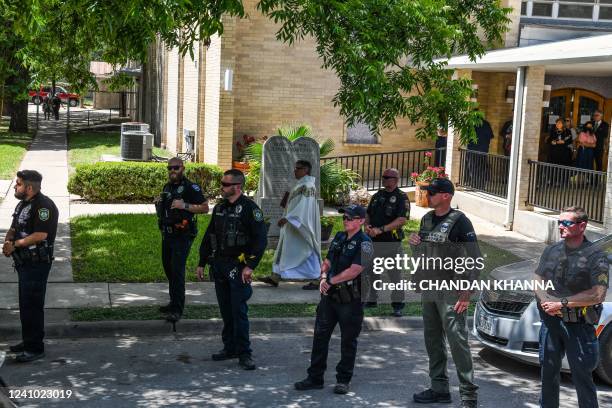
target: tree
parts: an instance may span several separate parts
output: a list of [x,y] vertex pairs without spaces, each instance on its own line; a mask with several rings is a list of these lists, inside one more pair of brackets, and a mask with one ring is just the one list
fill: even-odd
[[[333,101],[350,126],[360,121],[367,123],[372,131],[395,127],[397,118],[404,118],[422,126],[416,133],[419,138],[436,135],[436,128],[446,114],[449,124],[460,131],[463,144],[475,137],[474,126],[480,122],[481,116],[469,101],[471,81],[463,79],[453,80],[444,60],[454,54],[467,54],[473,60],[485,52],[486,46],[501,41],[503,33],[507,30],[509,9],[500,7],[499,0],[262,0],[258,8],[282,26],[277,33],[278,39],[291,44],[311,35],[317,42],[317,50],[324,68],[334,70],[342,84]],[[479,32],[483,34],[487,44],[481,42]]]

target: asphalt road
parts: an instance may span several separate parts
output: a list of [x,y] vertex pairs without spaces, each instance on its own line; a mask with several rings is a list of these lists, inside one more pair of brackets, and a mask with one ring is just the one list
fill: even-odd
[[[48,341],[47,358],[27,365],[18,365],[9,360],[0,373],[11,386],[71,390],[75,396],[66,400],[20,400],[24,407],[187,407],[397,407],[413,407],[412,394],[428,386],[427,361],[421,330],[402,331],[384,331],[363,333],[360,339],[357,364],[350,394],[341,397],[332,393],[335,376],[334,368],[339,358],[339,339],[334,337],[331,343],[328,370],[325,389],[306,392],[294,391],[292,383],[305,377],[312,339],[310,334],[278,334],[253,336],[253,346],[258,370],[249,372],[238,369],[236,361],[212,362],[209,355],[220,348],[219,337],[200,336],[136,337]],[[538,407],[539,370],[482,348],[474,341],[473,350],[477,382],[480,386],[479,406],[501,408]],[[561,407],[578,407],[572,383],[564,374],[561,392]],[[600,407],[612,407],[612,388],[599,384]],[[453,405],[443,404],[439,407],[457,406],[459,402],[457,377],[450,366]],[[0,342],[0,349],[6,349],[6,343]]]

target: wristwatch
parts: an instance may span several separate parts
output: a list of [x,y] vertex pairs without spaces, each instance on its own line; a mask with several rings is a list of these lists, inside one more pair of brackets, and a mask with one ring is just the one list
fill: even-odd
[[321,280],[326,280],[327,278],[327,274],[321,274],[320,279]]
[[567,298],[561,298],[561,300],[560,301],[563,307],[567,307],[569,302]]

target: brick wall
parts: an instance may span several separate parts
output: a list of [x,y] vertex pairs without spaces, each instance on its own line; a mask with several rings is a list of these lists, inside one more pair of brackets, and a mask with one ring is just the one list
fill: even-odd
[[205,101],[201,109],[204,109],[204,138],[202,147],[203,149],[203,161],[212,164],[218,164],[219,142],[219,125],[220,81],[221,41],[221,39],[216,35],[211,38],[211,43],[205,52]]
[[177,127],[178,121],[178,106],[179,84],[179,57],[177,48],[172,49],[167,51],[166,58],[167,71],[165,99],[166,97],[166,110],[165,141],[167,149],[174,153],[178,151],[177,139],[179,134]]
[[[199,43],[194,43],[194,58],[192,59],[189,53],[184,57],[183,88],[182,101],[183,99],[182,128],[178,128],[178,138],[183,139],[183,128],[195,132],[195,140],[196,146],[200,136],[197,131],[198,123],[198,86],[199,76],[198,67],[200,63],[199,56]],[[187,151],[187,146],[183,146],[183,151]]]
[[529,168],[528,159],[537,160],[540,137],[540,131],[542,112],[542,100],[544,84],[545,68],[542,66],[531,66],[526,69],[525,83],[524,102],[522,116],[523,123],[522,125],[521,142],[519,146],[519,157],[517,194],[516,205],[519,210],[528,209],[525,203],[528,195],[529,179]]
[[345,133],[344,122],[331,101],[339,86],[339,81],[333,72],[323,70],[315,49],[315,42],[311,39],[306,39],[290,47],[276,40],[275,33],[279,27],[255,9],[256,0],[245,0],[245,9],[249,15],[249,19],[237,20],[235,26],[235,62],[233,100],[233,129],[234,141],[246,134],[260,137],[273,135],[280,125],[308,123],[313,127],[314,134],[320,138],[331,138],[337,143],[333,155],[366,153],[423,148],[434,146],[432,141],[417,141],[414,136],[415,127],[404,120],[399,120],[397,129],[390,131],[383,131],[380,145],[353,145],[344,143]]
[[512,120],[513,114],[513,103],[507,103],[505,100],[505,94],[508,85],[515,85],[516,77],[516,73],[503,73],[483,72],[473,71],[472,76],[473,83],[478,84],[479,88],[478,95],[478,102],[479,108],[484,114],[486,119],[491,125],[494,135],[489,150],[490,153],[499,154],[503,154],[503,139],[500,134],[505,121]]

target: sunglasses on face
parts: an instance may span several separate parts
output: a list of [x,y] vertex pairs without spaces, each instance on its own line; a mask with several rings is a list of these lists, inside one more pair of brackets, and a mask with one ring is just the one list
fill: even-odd
[[242,183],[235,183],[221,182],[222,186],[224,187],[228,187],[236,185],[240,185]]
[[307,168],[305,167],[297,167],[297,166],[293,169],[296,170],[304,170]]
[[576,224],[577,224],[577,222],[569,220],[558,220],[558,225],[561,226],[561,225],[565,227],[570,227]]
[[351,221],[359,219],[359,217],[353,217],[345,215],[341,218],[343,218],[343,221]]
[[385,180],[392,179],[397,179],[397,177],[395,176],[383,176],[381,177]]
[[168,166],[167,167],[168,171],[177,171],[181,169],[181,166],[179,165],[170,165]]

